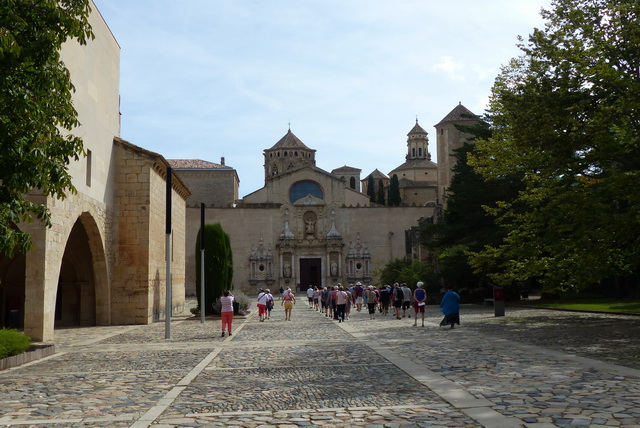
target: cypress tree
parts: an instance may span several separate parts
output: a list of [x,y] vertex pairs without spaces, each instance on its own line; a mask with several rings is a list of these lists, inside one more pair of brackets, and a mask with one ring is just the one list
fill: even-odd
[[396,173],[391,178],[389,190],[388,203],[389,206],[398,206],[402,203],[401,198],[399,184],[399,180]]
[[214,301],[220,297],[225,289],[232,289],[233,269],[233,261],[229,235],[224,232],[220,223],[205,225],[205,295],[204,304],[202,303],[201,294],[201,267],[200,244],[200,232],[196,241],[196,289],[198,304],[201,310],[204,308],[206,314],[211,313]]
[[379,185],[377,194],[377,198],[376,202],[381,205],[385,205],[385,191],[384,184],[382,179],[379,180]]
[[372,175],[368,175],[367,186],[367,194],[370,198],[370,202],[376,202],[375,183]]

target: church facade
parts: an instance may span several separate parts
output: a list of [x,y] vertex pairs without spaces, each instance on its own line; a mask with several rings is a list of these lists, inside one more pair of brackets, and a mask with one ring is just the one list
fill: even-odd
[[[377,284],[376,271],[392,260],[412,254],[404,235],[421,221],[432,216],[442,202],[439,195],[439,168],[432,160],[428,148],[428,134],[417,122],[407,135],[406,161],[386,175],[377,170],[372,173],[376,187],[381,180],[388,190],[389,176],[398,175],[403,204],[393,207],[372,203],[367,195],[367,177],[360,179],[361,169],[346,165],[328,172],[316,166],[316,151],[305,144],[290,130],[270,148],[264,150],[264,186],[238,200],[219,200],[216,206],[205,203],[205,223],[220,223],[230,237],[233,255],[235,288],[252,293],[260,288],[303,290],[313,286],[329,286],[360,281],[365,284]],[[194,248],[201,221],[200,200],[192,196],[187,202],[186,227],[186,292],[195,295],[195,261],[200,252]],[[460,105],[438,124],[451,140],[442,142],[442,150],[452,157],[452,141],[459,143],[468,137],[454,127],[463,116],[457,116]],[[185,160],[170,160],[179,176],[183,173],[179,166]],[[189,184],[197,180],[197,171],[190,169]],[[197,187],[207,188],[205,173]],[[237,182],[227,181],[227,187],[237,186]]]

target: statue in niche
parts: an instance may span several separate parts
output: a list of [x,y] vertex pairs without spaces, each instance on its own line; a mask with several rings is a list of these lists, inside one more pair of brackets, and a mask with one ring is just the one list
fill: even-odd
[[285,262],[283,272],[284,270],[284,277],[286,278],[290,278],[292,273],[291,268],[291,266],[289,262]]
[[305,220],[305,230],[307,235],[313,235],[315,232],[315,221],[312,219],[309,219]]
[[330,265],[330,272],[332,277],[337,277],[338,275],[338,267],[336,262],[334,261],[332,261]]

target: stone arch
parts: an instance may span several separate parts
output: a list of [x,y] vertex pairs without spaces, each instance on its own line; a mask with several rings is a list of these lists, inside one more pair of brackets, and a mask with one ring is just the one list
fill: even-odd
[[103,241],[99,228],[92,214],[88,212],[83,212],[76,221],[68,235],[61,263],[56,295],[55,314],[55,326],[77,326],[110,325],[110,296],[109,279]]

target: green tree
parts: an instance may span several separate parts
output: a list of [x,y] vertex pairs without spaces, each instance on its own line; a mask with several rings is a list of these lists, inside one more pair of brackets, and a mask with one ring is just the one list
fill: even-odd
[[93,37],[88,19],[90,9],[88,0],[40,0],[35,2],[17,1],[0,1],[0,184],[0,252],[10,256],[16,251],[25,252],[32,247],[30,237],[15,226],[36,217],[50,227],[50,214],[46,206],[26,199],[24,195],[32,189],[37,189],[45,195],[64,200],[68,192],[75,192],[68,169],[71,159],[78,160],[83,151],[82,139],[69,134],[78,124],[77,113],[72,105],[71,94],[74,89],[68,71],[60,59],[60,48],[65,41],[73,39],[82,44]]
[[377,193],[376,202],[381,205],[385,205],[385,190],[384,183],[382,179],[380,179],[379,182]]
[[369,175],[367,181],[367,194],[370,198],[370,202],[375,202],[376,200],[376,196],[374,179],[372,175]]
[[500,244],[507,234],[506,229],[497,224],[494,217],[487,212],[487,207],[495,207],[498,201],[514,198],[522,186],[518,176],[505,176],[495,180],[486,180],[468,164],[468,156],[475,152],[475,138],[487,138],[492,134],[487,121],[471,126],[459,126],[460,130],[470,135],[470,141],[455,151],[456,164],[453,168],[453,175],[449,189],[447,206],[444,211],[442,223],[426,223],[422,233],[423,241],[426,246],[438,254],[438,264],[439,272],[446,284],[456,287],[471,287],[485,285],[489,282],[486,272],[482,269],[474,269],[471,264],[470,253],[480,251],[487,246]]
[[406,258],[399,258],[388,262],[380,271],[376,273],[380,280],[381,284],[406,283],[411,289],[415,289],[416,285],[418,281],[424,281],[428,296],[439,296],[440,287],[437,275],[434,271],[433,266],[426,262],[414,259]]
[[223,229],[220,223],[212,224],[205,224],[205,293],[204,306],[202,305],[201,292],[201,256],[200,243],[201,235],[199,232],[196,242],[196,289],[199,308],[205,308],[205,313],[211,313],[213,302],[222,295],[223,291],[232,289],[233,285],[233,259],[229,235]]
[[612,277],[625,278],[637,272],[640,264],[640,194],[637,190],[640,185],[640,39],[640,4],[635,0],[553,0],[550,9],[541,12],[546,24],[544,29],[537,29],[520,45],[523,55],[508,64],[495,81],[488,111],[494,126],[493,137],[480,142],[471,162],[484,177],[494,179],[509,175],[520,175],[525,186],[515,198],[502,201],[490,211],[509,232],[502,243],[488,247],[474,256],[474,265],[493,269],[493,279],[504,284],[535,279],[542,281],[546,291],[577,289]]
[[399,184],[399,180],[397,174],[393,174],[390,181],[388,201],[388,206],[398,206],[402,203]]

